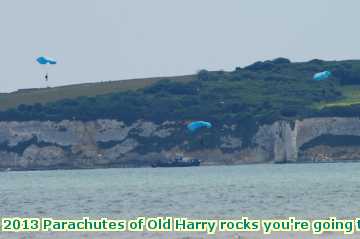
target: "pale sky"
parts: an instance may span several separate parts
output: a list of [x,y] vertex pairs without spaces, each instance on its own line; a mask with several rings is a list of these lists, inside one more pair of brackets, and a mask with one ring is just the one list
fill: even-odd
[[8,92],[21,88],[46,87],[42,77],[42,69],[35,61],[37,56],[44,55],[57,59],[59,64],[50,70],[50,86],[145,77],[191,74],[201,69],[216,70],[231,70],[238,66],[245,66],[259,60],[272,59],[281,56],[289,58],[293,61],[303,61],[317,58],[333,60],[352,59],[360,59],[360,33],[359,29],[360,17],[360,0],[164,0],[0,0],[0,77],[1,83],[0,92]]

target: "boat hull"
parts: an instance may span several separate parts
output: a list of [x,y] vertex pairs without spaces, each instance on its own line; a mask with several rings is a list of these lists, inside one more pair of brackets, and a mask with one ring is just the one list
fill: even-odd
[[200,166],[200,161],[198,160],[193,160],[189,162],[158,162],[154,163],[151,165],[153,168],[162,167],[195,167]]

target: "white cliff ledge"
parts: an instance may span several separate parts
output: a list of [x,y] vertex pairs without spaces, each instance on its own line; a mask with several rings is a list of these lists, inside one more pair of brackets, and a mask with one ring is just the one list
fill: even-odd
[[[137,167],[148,166],[155,160],[171,157],[175,154],[180,152],[202,160],[204,165],[217,164],[229,164],[281,162],[320,161],[329,161],[347,159],[347,152],[354,159],[360,158],[360,147],[349,145],[348,150],[343,144],[340,151],[336,151],[336,147],[331,149],[331,153],[327,154],[323,147],[317,146],[305,152],[300,148],[306,143],[322,135],[360,136],[360,118],[310,118],[293,122],[283,121],[278,121],[270,125],[261,125],[251,140],[251,145],[243,145],[244,138],[228,133],[219,136],[220,146],[204,147],[191,150],[187,148],[187,142],[186,137],[181,141],[174,140],[180,133],[183,126],[180,122],[165,122],[161,124],[156,124],[152,122],[137,121],[131,125],[126,125],[122,122],[114,120],[100,120],[88,122],[72,121],[50,122],[31,121],[25,122],[0,122],[0,169],[12,169],[17,170],[40,169],[75,168],[122,167]],[[222,126],[225,132],[231,132],[235,126]],[[339,155],[342,151],[344,155]]]

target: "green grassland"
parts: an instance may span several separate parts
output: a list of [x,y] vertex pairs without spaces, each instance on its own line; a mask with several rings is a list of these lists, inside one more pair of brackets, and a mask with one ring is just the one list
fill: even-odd
[[353,105],[360,104],[360,86],[358,85],[348,85],[346,86],[339,86],[339,90],[341,91],[343,97],[340,99],[333,101],[329,101],[321,102],[315,105],[316,108],[321,109],[327,107],[333,107],[337,106],[341,107],[345,107]]
[[[360,61],[355,60],[341,61],[328,61],[316,60],[293,63],[283,57],[271,61],[258,62],[243,68],[238,67],[233,71],[200,71],[195,75],[142,79],[74,85],[53,88],[21,90],[13,93],[0,95],[0,120],[59,120],[68,119],[93,120],[101,118],[120,119],[129,123],[142,119],[163,122],[167,120],[182,120],[207,119],[220,124],[228,123],[241,125],[244,129],[255,126],[261,123],[267,123],[282,119],[290,120],[298,118],[316,116],[360,116]],[[333,76],[323,81],[313,81],[313,74],[326,70],[333,72]]]
[[10,93],[0,93],[0,110],[5,110],[11,108],[15,108],[19,105],[24,104],[32,105],[33,104],[39,103],[43,104],[57,101],[65,99],[75,99],[84,96],[91,97],[109,94],[116,92],[121,92],[131,90],[135,90],[143,88],[163,79],[170,79],[171,81],[188,82],[195,79],[195,75],[185,75],[187,76],[164,77],[160,77],[139,79],[103,82],[71,85],[48,88],[32,89],[25,89]]

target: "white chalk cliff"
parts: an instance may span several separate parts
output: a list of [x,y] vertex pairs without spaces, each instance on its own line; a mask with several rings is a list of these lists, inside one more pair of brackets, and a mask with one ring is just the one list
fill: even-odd
[[[155,160],[170,158],[175,154],[180,152],[188,156],[199,158],[205,164],[233,164],[271,162],[298,162],[306,160],[315,161],[334,161],[333,155],[337,155],[336,160],[349,158],[349,152],[354,160],[360,157],[360,146],[341,147],[342,157],[336,149],[320,145],[305,152],[300,148],[305,144],[322,135],[360,136],[360,118],[309,118],[293,122],[283,121],[278,121],[270,125],[262,125],[250,140],[252,144],[244,146],[241,136],[236,137],[230,133],[219,136],[220,144],[216,147],[206,147],[195,150],[186,150],[186,139],[176,145],[166,144],[162,142],[172,142],[179,132],[179,127],[184,127],[178,122],[165,122],[161,124],[150,122],[138,121],[130,125],[114,120],[100,120],[88,122],[73,121],[49,122],[32,121],[24,122],[0,122],[0,169],[15,169],[19,170],[34,169],[79,168],[116,167],[135,167],[148,166]],[[231,128],[237,127],[224,125],[224,132],[231,132]]]

